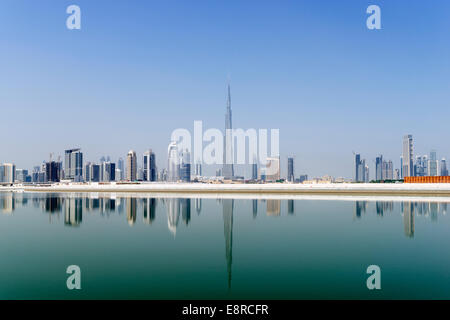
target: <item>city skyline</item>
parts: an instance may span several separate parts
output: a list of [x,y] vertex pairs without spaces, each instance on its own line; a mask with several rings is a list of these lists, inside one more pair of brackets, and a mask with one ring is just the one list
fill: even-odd
[[0,129],[0,150],[0,163],[15,163],[17,168],[31,169],[48,158],[49,151],[61,156],[64,149],[80,147],[91,161],[108,154],[114,159],[124,158],[131,148],[140,156],[150,148],[155,152],[159,169],[167,164],[166,150],[171,131],[180,127],[190,129],[194,120],[201,120],[209,127],[223,128],[226,79],[229,74],[233,88],[233,126],[240,128],[279,128],[282,176],[286,175],[286,155],[294,155],[296,175],[351,177],[353,151],[360,153],[372,168],[372,160],[380,154],[392,160],[395,168],[400,166],[399,138],[408,132],[415,137],[416,154],[429,154],[431,149],[439,150],[439,158],[449,158],[450,143],[441,137],[447,125],[450,96],[448,73],[450,46],[446,40],[449,23],[446,17],[450,4],[440,0],[430,7],[404,1],[380,4],[383,14],[382,30],[370,31],[365,26],[366,2],[338,3],[292,3],[281,6],[263,2],[256,13],[252,5],[235,2],[185,5],[181,3],[176,10],[163,3],[147,3],[125,9],[125,2],[78,2],[83,12],[83,26],[79,33],[65,29],[65,2],[55,6],[50,2],[3,1],[1,7],[0,34],[9,47],[0,53],[0,65],[8,76],[0,79],[3,88],[0,103],[12,121],[5,121]]

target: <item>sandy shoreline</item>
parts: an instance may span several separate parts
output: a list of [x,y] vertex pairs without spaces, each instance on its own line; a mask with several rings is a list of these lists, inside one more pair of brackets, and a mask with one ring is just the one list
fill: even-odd
[[278,183],[270,184],[213,184],[191,183],[153,183],[131,184],[100,184],[96,183],[86,184],[77,184],[57,184],[49,186],[22,186],[18,185],[11,187],[0,187],[0,191],[35,192],[88,192],[119,193],[123,192],[130,193],[163,193],[196,194],[267,194],[290,195],[350,195],[371,196],[375,195],[386,196],[404,195],[411,196],[441,196],[450,197],[450,184],[443,183],[439,184],[325,184],[282,184]]

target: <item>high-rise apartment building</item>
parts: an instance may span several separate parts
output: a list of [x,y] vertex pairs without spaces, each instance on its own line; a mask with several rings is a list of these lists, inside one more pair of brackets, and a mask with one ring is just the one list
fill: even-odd
[[73,180],[78,182],[82,181],[83,173],[83,155],[80,149],[70,149],[65,151],[65,160],[64,175],[64,179],[68,179]]
[[435,150],[433,150],[430,152],[430,156],[428,162],[428,175],[431,176],[438,176],[439,174],[439,162],[437,159],[437,154]]
[[188,150],[184,150],[182,153],[181,157],[180,172],[180,177],[182,181],[186,182],[190,182],[191,180],[191,169],[190,154]]
[[412,135],[405,135],[403,138],[403,143],[402,164],[402,171],[403,177],[405,177],[414,176],[413,155],[413,140]]
[[153,153],[151,149],[144,153],[143,160],[143,180],[146,181],[156,181],[157,177],[157,173],[155,156],[154,151]]
[[45,163],[45,167],[46,181],[49,182],[59,182],[61,178],[62,165],[60,162],[50,161]]
[[0,182],[3,183],[11,184],[15,182],[16,178],[16,166],[13,164],[9,163],[5,163],[1,165],[0,166]]
[[129,181],[136,181],[137,179],[137,161],[136,152],[132,150],[130,150],[127,155],[127,162],[126,167],[127,165],[126,172],[127,170],[126,179]]
[[289,157],[288,159],[287,168],[287,181],[294,182],[294,159],[293,157]]
[[102,177],[101,181],[104,182],[109,182],[114,181],[117,179],[115,178],[116,168],[115,163],[111,163],[110,161],[106,161],[101,163],[101,177]]
[[195,166],[195,175],[198,176],[202,176],[202,167],[201,163],[196,163]]
[[360,154],[355,154],[354,171],[354,181],[357,182],[369,182],[369,169],[364,159],[361,159],[361,158]]
[[380,156],[376,157],[375,163],[376,169],[375,176],[375,180],[379,181],[383,180],[383,158],[381,154]]
[[264,168],[265,176],[265,180],[270,182],[274,182],[280,179],[280,158],[278,157],[267,157],[266,161],[267,161],[266,167]]
[[444,157],[442,160],[441,158],[440,167],[440,176],[449,176],[448,171],[446,163],[446,159]]
[[167,181],[173,182],[178,181],[180,172],[180,161],[179,156],[178,147],[176,142],[171,142],[168,147],[168,164]]

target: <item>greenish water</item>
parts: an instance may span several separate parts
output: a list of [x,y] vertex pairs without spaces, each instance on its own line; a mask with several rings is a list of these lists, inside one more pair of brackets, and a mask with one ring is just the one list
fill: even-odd
[[[394,201],[280,200],[150,198],[121,195],[101,197],[97,194],[38,194],[0,193],[0,299],[317,299],[450,299],[450,220],[447,212],[447,203]],[[381,290],[367,290],[367,266],[374,264],[381,267]],[[81,269],[81,290],[68,290],[66,267],[77,264]]]

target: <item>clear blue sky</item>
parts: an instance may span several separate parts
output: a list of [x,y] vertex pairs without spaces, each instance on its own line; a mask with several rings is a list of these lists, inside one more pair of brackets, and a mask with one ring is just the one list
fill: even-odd
[[[422,154],[436,148],[440,157],[450,157],[449,125],[450,99],[450,1],[358,0],[330,1],[172,1],[0,0],[0,162],[15,162],[19,168],[30,168],[48,158],[50,152],[62,155],[65,148],[82,147],[86,160],[97,161],[103,155],[109,155],[115,160],[133,148],[140,154],[150,147],[156,152],[159,167],[165,167],[167,147],[172,130],[179,127],[192,129],[194,120],[203,120],[205,127],[224,128],[227,77],[231,78],[234,128],[280,128],[282,167],[285,172],[286,154],[296,154],[296,175],[307,173],[311,176],[330,175],[352,177],[352,151],[358,151],[370,164],[373,175],[373,159],[379,153],[399,164],[402,136],[408,132],[414,135],[416,153]],[[366,8],[371,4],[380,5],[382,12],[382,30],[371,31],[366,28]],[[66,29],[66,7],[71,4],[80,5],[82,13],[82,30]]]

